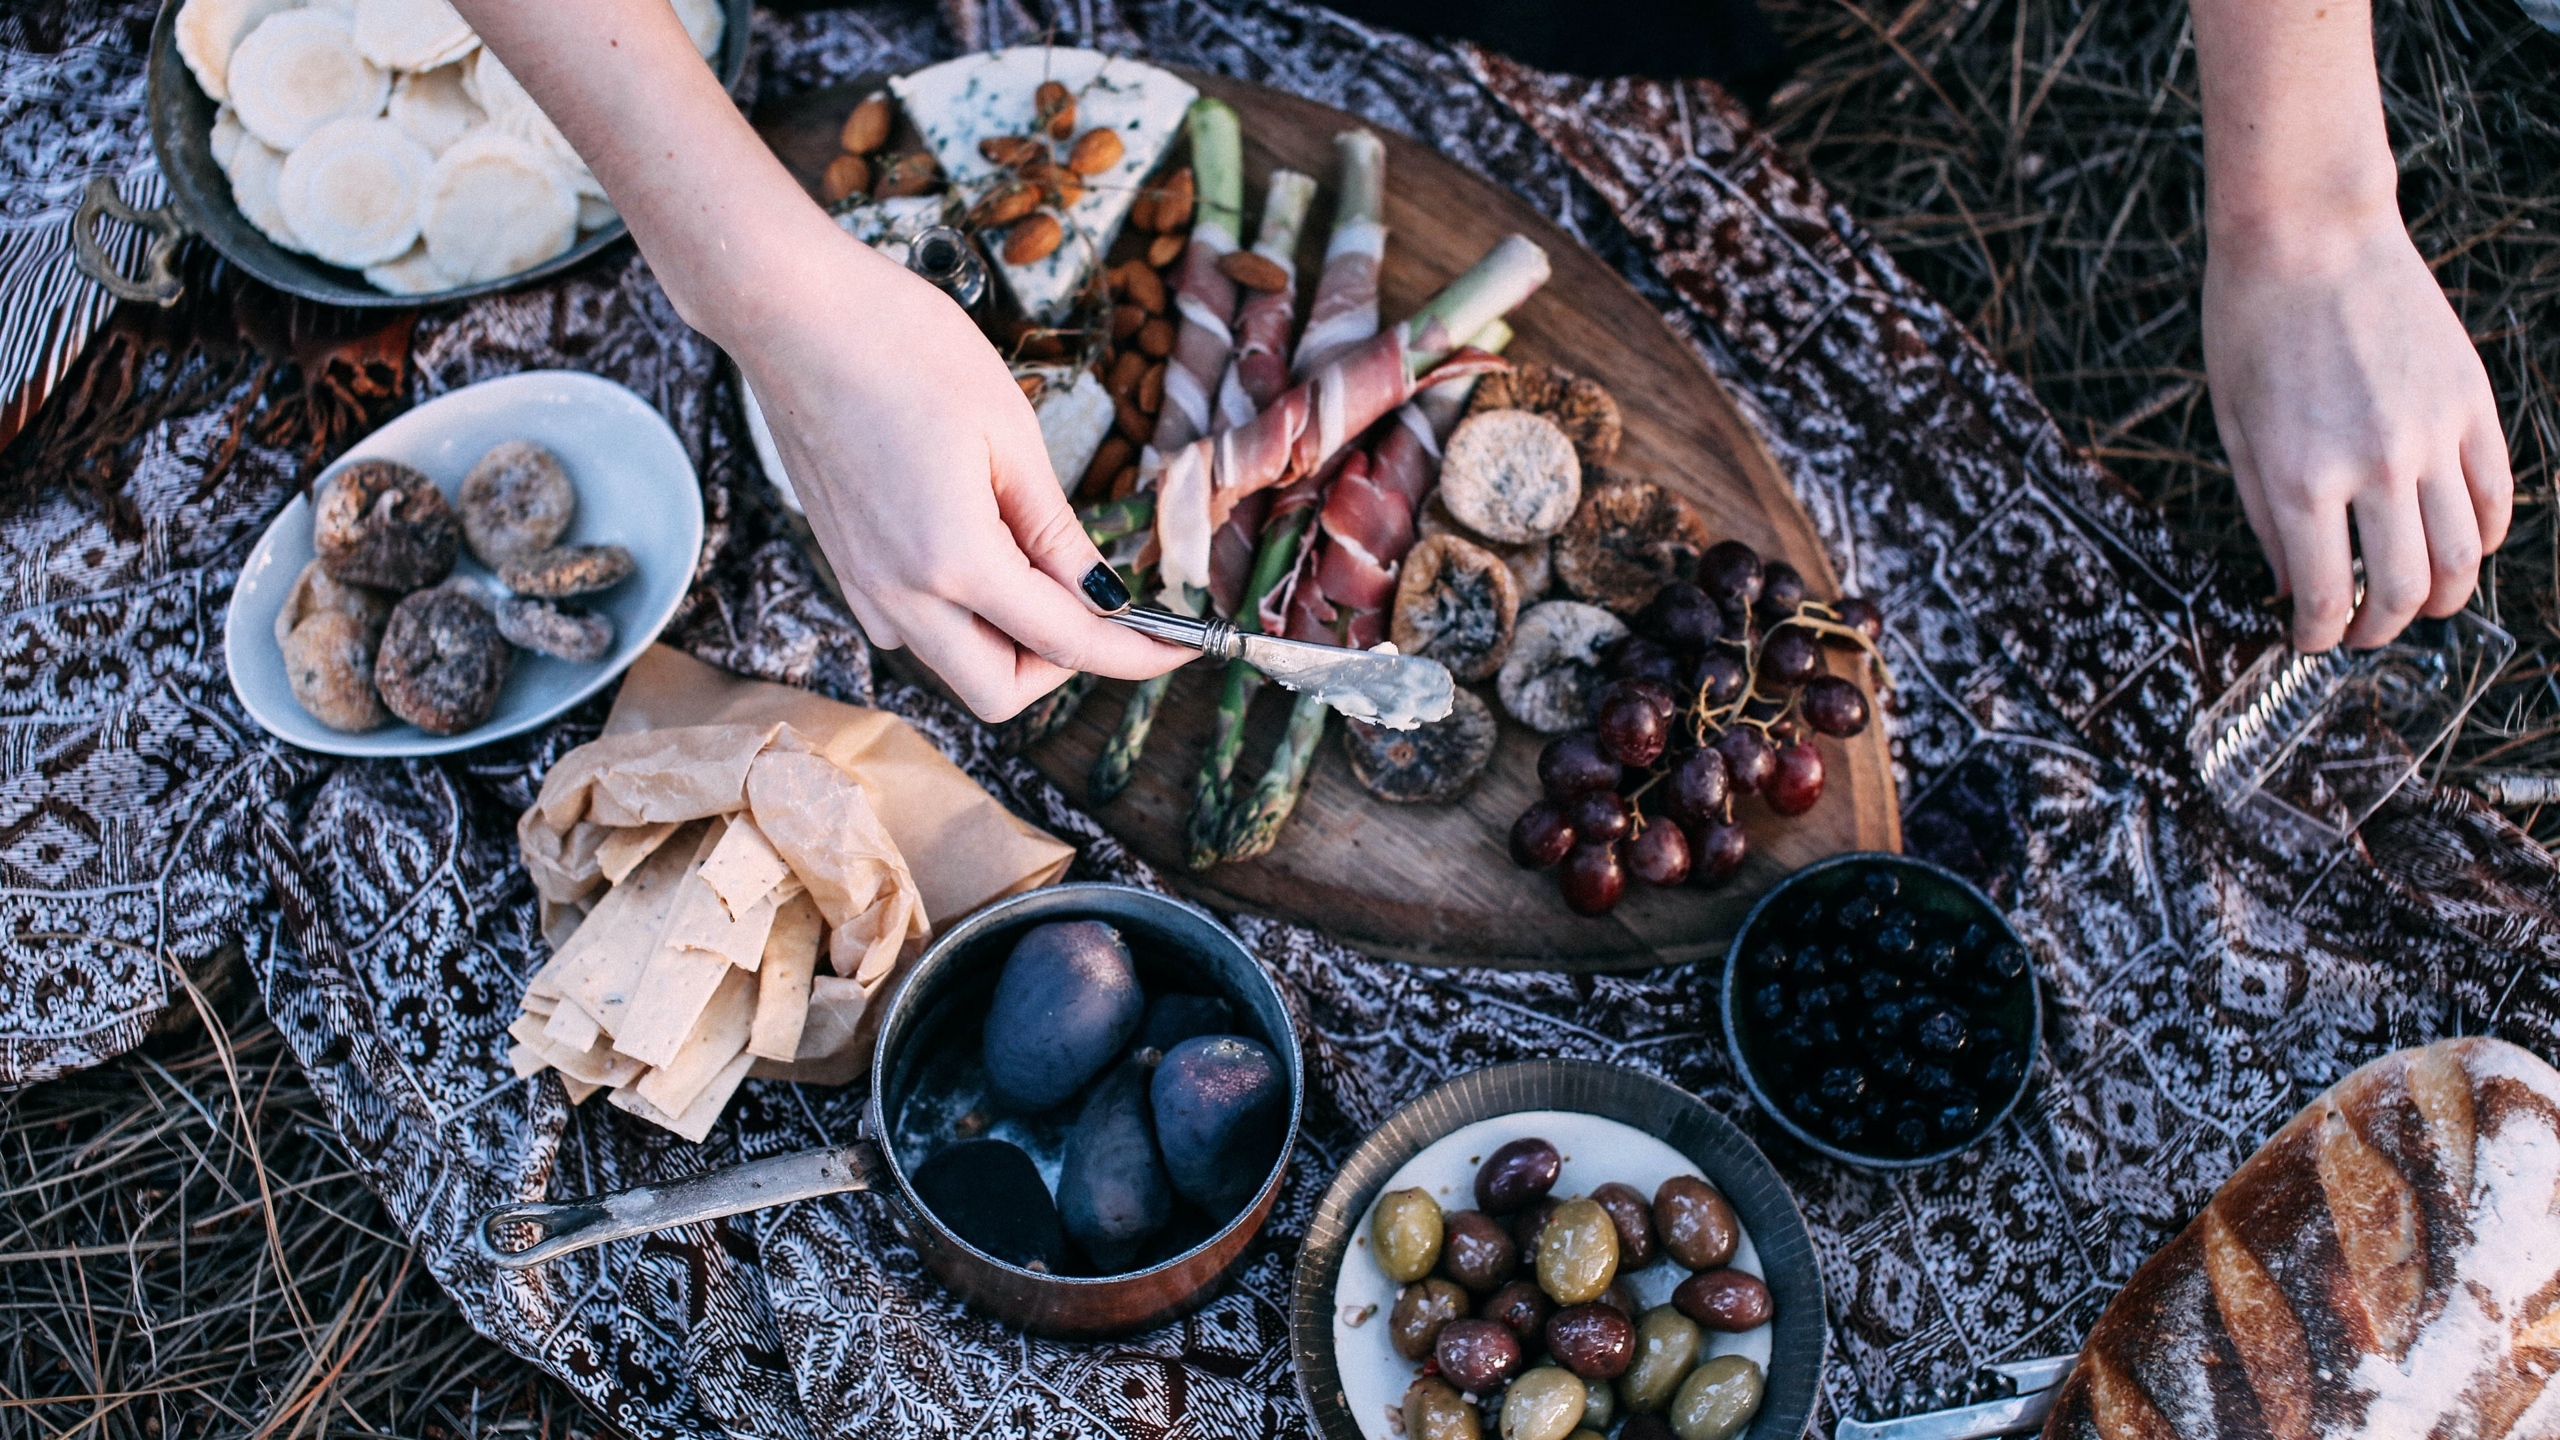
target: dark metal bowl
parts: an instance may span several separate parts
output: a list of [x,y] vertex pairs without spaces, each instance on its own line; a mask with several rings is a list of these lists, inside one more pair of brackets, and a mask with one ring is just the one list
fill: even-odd
[[1687,1091],[1639,1070],[1588,1061],[1540,1060],[1491,1067],[1451,1080],[1401,1109],[1352,1153],[1322,1200],[1300,1253],[1293,1280],[1292,1345],[1302,1400],[1325,1440],[1361,1440],[1364,1434],[1343,1393],[1333,1343],[1333,1301],[1338,1274],[1359,1223],[1390,1176],[1431,1143],[1477,1121],[1526,1111],[1557,1110],[1601,1116],[1654,1135],[1688,1158],[1728,1198],[1756,1248],[1775,1307],[1772,1353],[1762,1407],[1746,1434],[1778,1440],[1800,1436],[1813,1415],[1829,1334],[1820,1266],[1807,1226],[1788,1188],[1762,1152],[1733,1124]]
[[[235,205],[228,179],[210,153],[209,136],[217,106],[200,88],[175,47],[174,20],[182,0],[166,0],[154,28],[149,61],[149,111],[158,163],[173,197],[166,211],[122,212],[101,203],[98,208],[160,231],[164,239],[154,252],[164,257],[182,232],[202,236],[242,270],[276,289],[308,299],[345,307],[410,308],[466,299],[540,281],[564,272],[624,237],[627,228],[617,219],[541,265],[494,280],[422,295],[400,296],[374,289],[360,274],[278,246],[248,221]],[[725,87],[734,88],[745,67],[752,23],[753,0],[724,0],[726,18],[717,68]],[[128,293],[85,264],[83,268],[121,295],[174,304],[176,279],[168,275],[151,294]],[[77,236],[89,237],[96,215],[86,206],[74,223]]]
[[1741,960],[1766,933],[1765,917],[1799,911],[1860,883],[1865,873],[1889,869],[1903,880],[1902,899],[1920,908],[1994,926],[2010,943],[2023,945],[2014,929],[1986,895],[1953,871],[1919,858],[1887,852],[1849,852],[1801,868],[1769,890],[1752,906],[1729,948],[1722,977],[1722,1021],[1729,1052],[1749,1094],[1764,1113],[1796,1140],[1823,1155],[1859,1166],[1884,1169],[1913,1168],[1937,1163],[1971,1149],[2005,1120],[2028,1091],[2041,1043],[2041,989],[2032,963],[2013,992],[1988,1015],[2010,1038],[2022,1042],[2028,1059],[2017,1085],[1971,1134],[1945,1147],[1915,1157],[1859,1153],[1811,1133],[1791,1116],[1764,1082],[1758,1061],[1766,1037],[1759,1030],[1746,1030],[1739,1013]]

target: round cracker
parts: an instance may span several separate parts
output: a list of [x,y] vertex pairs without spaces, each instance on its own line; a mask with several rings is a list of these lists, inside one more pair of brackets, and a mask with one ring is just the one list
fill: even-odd
[[699,54],[707,59],[717,54],[725,31],[725,9],[719,0],[673,0],[673,7]]
[[402,295],[421,295],[435,293],[453,287],[453,283],[436,264],[424,241],[419,241],[401,256],[391,261],[366,267],[363,272],[366,282],[388,293]]
[[463,138],[437,159],[426,184],[422,213],[422,230],[435,263],[458,285],[498,279],[549,260],[574,244],[578,211],[576,192],[559,167],[534,144],[492,126]]
[[173,37],[177,50],[207,96],[220,104],[229,100],[228,73],[230,58],[240,41],[270,15],[294,8],[298,0],[185,0],[173,23]]
[[244,217],[276,244],[298,253],[306,249],[284,216],[278,200],[279,183],[285,156],[253,135],[244,133],[234,148],[230,162],[223,168],[231,183],[234,201]]
[[385,110],[390,120],[433,154],[439,155],[455,141],[487,122],[487,114],[465,91],[462,80],[467,67],[457,62],[421,72],[401,74],[395,81]]
[[217,111],[209,133],[208,148],[217,165],[226,169],[246,132],[233,108],[225,102]]
[[288,224],[312,254],[331,263],[356,268],[387,263],[404,255],[418,241],[421,192],[436,158],[388,118],[343,119],[322,127],[286,158],[279,184],[279,200]]
[[424,72],[459,60],[479,46],[479,40],[467,21],[445,0],[356,0],[354,7],[354,41],[359,52],[374,63],[387,69]]
[[291,152],[323,126],[335,120],[380,115],[388,95],[391,76],[356,52],[349,20],[331,11],[303,9],[272,14],[242,39],[232,54],[229,77],[234,105],[246,130],[278,150]]

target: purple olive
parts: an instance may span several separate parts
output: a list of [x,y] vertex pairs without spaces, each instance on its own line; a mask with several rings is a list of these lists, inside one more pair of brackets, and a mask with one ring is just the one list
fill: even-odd
[[1560,1175],[1561,1157],[1556,1148],[1544,1138],[1526,1137],[1508,1142],[1496,1150],[1480,1165],[1474,1188],[1478,1208],[1490,1215],[1508,1215],[1546,1198]]

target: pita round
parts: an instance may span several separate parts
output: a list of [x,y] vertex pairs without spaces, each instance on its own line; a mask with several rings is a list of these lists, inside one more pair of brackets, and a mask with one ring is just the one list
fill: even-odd
[[279,181],[279,201],[289,226],[313,255],[334,264],[358,269],[395,260],[416,243],[419,232],[420,196],[435,157],[387,118],[341,119],[320,128],[286,158]]
[[463,89],[464,64],[454,63],[421,72],[401,74],[394,82],[387,105],[387,116],[412,138],[437,155],[464,134],[487,121],[486,113]]
[[234,201],[244,216],[273,242],[287,249],[300,252],[306,249],[284,217],[278,198],[279,183],[285,156],[253,135],[243,133],[224,169],[232,184]]
[[725,31],[725,8],[720,0],[673,0],[673,7],[699,53],[708,59],[718,51]]
[[368,283],[389,293],[403,295],[424,295],[452,288],[452,283],[435,263],[424,242],[420,241],[396,260],[364,268],[363,274]]
[[238,43],[267,16],[296,7],[297,0],[185,0],[173,24],[173,38],[178,52],[208,97],[219,103],[229,99],[227,78],[230,58]]
[[462,138],[437,159],[428,180],[422,210],[422,228],[430,254],[455,285],[478,283],[514,274],[558,255],[574,243],[578,215],[577,194],[557,164],[534,143],[491,126]]
[[329,11],[302,9],[270,15],[242,40],[231,56],[232,101],[248,131],[278,150],[290,151],[332,120],[380,115],[391,83],[389,74],[363,58],[355,49],[348,20]]
[[447,0],[356,0],[354,7],[354,38],[358,51],[378,66],[401,70],[428,70],[459,60],[479,45],[478,36]]

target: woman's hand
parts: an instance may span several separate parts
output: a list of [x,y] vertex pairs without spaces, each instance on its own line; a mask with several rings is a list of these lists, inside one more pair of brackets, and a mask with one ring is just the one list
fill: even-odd
[[[2512,482],[2491,388],[2475,348],[2392,208],[2365,221],[2271,242],[2246,231],[2213,235],[2203,289],[2204,347],[2216,417],[2248,518],[2273,566],[2278,592],[2294,596],[2294,643],[2305,652],[2386,644],[2416,615],[2446,616],[2462,608],[2473,591],[2481,557],[2501,544],[2510,519]],[[2363,605],[2354,604],[2349,531],[2351,520],[2366,571]]]
[[997,353],[963,312],[940,291],[840,234],[840,255],[808,258],[792,268],[820,293],[802,294],[730,344],[758,398],[815,532],[864,630],[877,646],[911,648],[983,719],[1009,717],[1079,670],[1132,679],[1163,673],[1192,656],[1099,618],[1092,607],[1117,608],[1128,596],[1085,535],[1050,466],[1033,411]]

